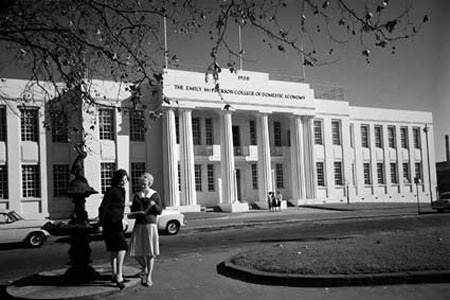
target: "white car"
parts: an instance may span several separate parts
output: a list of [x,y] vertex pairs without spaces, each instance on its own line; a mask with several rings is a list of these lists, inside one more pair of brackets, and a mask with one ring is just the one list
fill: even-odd
[[0,210],[0,243],[13,243],[22,242],[31,247],[38,247],[42,245],[50,234],[42,228],[50,220],[42,219],[25,219],[15,211],[11,210]]
[[[174,235],[178,233],[181,227],[181,226],[185,226],[184,219],[184,215],[176,210],[172,210],[166,209],[162,211],[161,215],[159,215],[157,219],[158,231],[166,233],[170,235]],[[133,229],[135,220],[127,218],[123,220],[125,224],[124,229],[126,233],[131,233]]]

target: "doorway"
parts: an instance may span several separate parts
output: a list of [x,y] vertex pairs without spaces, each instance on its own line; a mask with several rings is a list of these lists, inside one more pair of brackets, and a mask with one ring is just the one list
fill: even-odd
[[236,168],[235,170],[236,172],[236,182],[237,198],[236,200],[240,201],[242,198],[241,181],[241,169]]

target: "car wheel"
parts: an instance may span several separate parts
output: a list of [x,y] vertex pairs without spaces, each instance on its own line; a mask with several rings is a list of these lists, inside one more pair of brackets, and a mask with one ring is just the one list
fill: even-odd
[[180,229],[180,223],[178,221],[172,220],[173,221],[169,221],[166,226],[166,232],[170,235],[174,235],[178,233]]
[[40,232],[34,232],[29,235],[26,240],[27,245],[31,247],[39,247],[44,244],[44,243],[46,239],[44,234]]

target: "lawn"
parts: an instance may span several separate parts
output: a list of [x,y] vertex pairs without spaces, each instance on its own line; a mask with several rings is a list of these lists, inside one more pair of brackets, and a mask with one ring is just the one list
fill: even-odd
[[272,244],[245,249],[230,259],[231,262],[237,265],[262,271],[286,274],[312,274],[316,275],[337,274],[357,274],[380,273],[433,270],[450,270],[450,230],[443,227],[417,229],[413,231],[394,231],[378,233],[369,235],[330,240],[309,242],[289,242]]

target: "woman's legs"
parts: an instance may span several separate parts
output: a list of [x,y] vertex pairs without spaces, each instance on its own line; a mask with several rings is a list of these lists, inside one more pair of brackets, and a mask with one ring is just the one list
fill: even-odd
[[141,275],[146,276],[147,272],[147,266],[146,262],[145,257],[141,256],[138,256],[134,257],[136,261],[137,261],[140,266],[142,271]]
[[117,252],[115,251],[111,251],[110,254],[110,262],[112,274],[113,278],[115,279],[117,275]]
[[121,250],[117,252],[117,257],[116,261],[117,269],[117,279],[119,282],[123,281],[123,265],[126,252],[126,250]]
[[145,259],[146,261],[148,273],[147,274],[147,281],[148,285],[152,285],[152,276],[154,264],[154,260],[155,260],[153,256],[147,256]]

